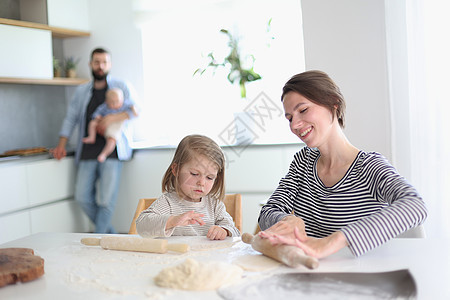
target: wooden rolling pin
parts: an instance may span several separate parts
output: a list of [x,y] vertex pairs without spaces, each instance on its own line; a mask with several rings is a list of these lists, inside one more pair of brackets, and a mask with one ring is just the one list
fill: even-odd
[[189,251],[190,247],[186,244],[169,244],[167,240],[163,239],[153,239],[149,238],[129,237],[109,236],[105,236],[101,238],[82,238],[81,241],[82,244],[90,246],[100,246],[104,249],[116,250],[129,251],[144,252],[159,253],[165,253],[169,251],[174,251],[183,253]]
[[303,250],[295,246],[287,245],[271,245],[270,240],[262,238],[257,235],[255,236],[249,233],[244,233],[242,236],[242,241],[246,243],[251,245],[253,249],[284,264],[291,267],[295,268],[301,265],[303,265],[310,269],[314,269],[319,266],[319,262],[316,258],[306,255]]

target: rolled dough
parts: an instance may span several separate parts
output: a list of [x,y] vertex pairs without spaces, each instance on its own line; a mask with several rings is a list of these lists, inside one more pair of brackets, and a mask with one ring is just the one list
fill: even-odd
[[238,280],[242,277],[243,270],[238,266],[221,262],[201,262],[188,258],[182,263],[176,266],[165,268],[153,279],[156,285],[163,287],[186,290],[211,290],[216,289],[224,285],[232,283]]
[[245,270],[247,271],[258,272],[264,271],[268,270],[273,269],[281,265],[281,263],[264,255],[252,255],[248,254],[240,257],[233,261],[233,263],[239,266]]

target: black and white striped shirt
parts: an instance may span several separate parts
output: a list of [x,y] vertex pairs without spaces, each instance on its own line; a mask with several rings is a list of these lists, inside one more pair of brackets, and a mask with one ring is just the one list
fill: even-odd
[[287,175],[281,179],[279,185],[266,204],[262,208],[259,219],[259,225],[263,231],[294,211],[295,215],[303,219],[307,235],[311,237],[323,238],[339,230],[343,232],[354,255],[359,256],[404,232],[423,223],[427,216],[427,212],[424,202],[416,190],[402,177],[398,173],[380,153],[360,151],[352,164],[342,179],[331,187],[326,187],[319,178],[317,172],[317,162],[321,153],[316,149],[304,147],[295,155]]
[[[159,237],[180,236],[206,236],[210,227],[216,225],[228,230],[232,236],[240,236],[240,231],[236,228],[232,218],[227,211],[223,202],[215,198],[208,196],[203,197],[200,202],[192,202],[181,199],[175,191],[168,193],[164,193],[147,209],[141,212],[136,222],[136,227],[138,234],[144,237]],[[198,213],[204,214],[203,220],[205,221],[205,225],[198,225],[198,224],[175,227],[165,231],[166,223],[170,216],[175,215],[180,215],[190,211],[194,211]]]

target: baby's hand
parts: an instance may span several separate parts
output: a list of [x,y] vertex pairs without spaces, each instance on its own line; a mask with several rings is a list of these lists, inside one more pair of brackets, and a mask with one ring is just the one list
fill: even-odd
[[212,225],[208,231],[207,235],[207,239],[208,238],[211,240],[223,240],[227,237],[228,233],[228,231],[223,228],[219,226],[213,225],[213,227]]
[[203,214],[195,213],[194,211],[190,211],[183,214],[176,216],[172,216],[168,219],[166,227],[166,230],[178,226],[183,226],[195,224],[204,225],[205,223],[201,218],[205,216]]

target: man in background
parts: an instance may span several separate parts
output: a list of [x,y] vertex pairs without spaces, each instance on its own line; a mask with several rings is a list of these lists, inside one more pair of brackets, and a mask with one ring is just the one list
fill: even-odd
[[95,143],[87,144],[82,142],[83,137],[87,136],[88,124],[96,108],[105,101],[105,94],[108,89],[119,88],[123,91],[124,98],[132,104],[136,105],[131,86],[124,81],[112,77],[108,74],[111,68],[111,54],[103,48],[97,48],[92,51],[89,65],[92,72],[93,80],[77,88],[67,110],[66,116],[63,122],[57,147],[50,151],[57,160],[66,156],[66,145],[75,128],[80,129],[75,152],[75,161],[77,165],[77,172],[75,188],[75,199],[81,206],[83,210],[94,224],[96,233],[116,233],[111,223],[117,199],[123,161],[131,159],[132,153],[129,135],[125,129],[117,142],[116,148],[107,158],[104,162],[100,162],[96,159],[107,142],[102,134],[110,123],[124,121],[126,127],[129,119],[135,118],[133,113],[123,112],[106,116],[98,123],[98,131]]

